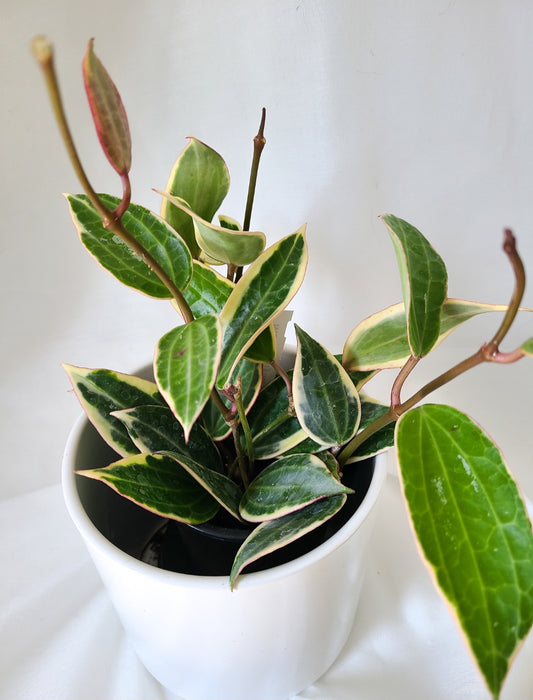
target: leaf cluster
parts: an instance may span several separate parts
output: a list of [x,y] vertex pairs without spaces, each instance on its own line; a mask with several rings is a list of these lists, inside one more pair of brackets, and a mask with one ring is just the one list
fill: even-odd
[[[509,231],[504,243],[515,274],[516,290],[510,304],[490,305],[448,297],[446,265],[422,233],[409,223],[389,213],[381,217],[396,251],[404,299],[358,323],[350,334],[341,354],[335,355],[296,325],[297,346],[292,369],[285,372],[276,353],[275,322],[302,285],[308,256],[304,225],[267,248],[264,232],[243,230],[237,219],[218,213],[230,187],[228,170],[222,156],[201,141],[191,137],[171,170],[159,215],[129,201],[130,142],[126,116],[119,94],[89,43],[83,74],[99,140],[123,182],[123,198],[96,193],[88,186],[83,194],[66,195],[71,215],[83,244],[96,261],[125,285],[154,298],[171,300],[183,319],[156,342],[152,381],[106,369],[89,369],[64,365],[75,391],[91,422],[118,454],[108,467],[82,471],[84,476],[101,481],[143,507],[167,518],[193,524],[211,521],[221,509],[237,521],[250,523],[250,533],[239,550],[230,574],[232,588],[246,565],[314,529],[341,509],[352,494],[342,477],[359,462],[395,446],[403,492],[422,554],[461,625],[490,690],[497,697],[513,654],[533,623],[533,537],[524,504],[499,450],[472,419],[450,406],[420,403],[432,390],[482,362],[510,362],[532,354],[532,339],[510,353],[502,353],[499,346],[519,309],[524,283],[523,267]],[[472,355],[404,400],[402,386],[416,365],[460,325],[478,314],[500,312],[504,318],[493,338]],[[389,405],[381,404],[366,394],[366,385],[378,371],[396,368]],[[275,379],[265,382],[264,368],[274,368]],[[252,168],[254,188],[259,155],[257,150]],[[263,122],[256,142],[264,145]]]

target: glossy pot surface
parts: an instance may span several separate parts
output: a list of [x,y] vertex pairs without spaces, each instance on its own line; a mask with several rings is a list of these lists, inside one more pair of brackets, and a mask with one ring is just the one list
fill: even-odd
[[86,419],[81,416],[69,436],[63,461],[63,491],[69,512],[85,542],[126,631],[144,665],[170,691],[188,700],[285,700],[310,685],[330,667],[344,646],[353,625],[364,572],[365,551],[371,534],[376,503],[385,477],[385,459],[381,456],[376,458],[367,491],[354,515],[323,543],[292,561],[261,571],[241,575],[234,591],[230,590],[227,576],[201,576],[164,570],[139,560],[139,531],[146,540],[160,527],[161,519],[141,509],[98,482],[74,475],[76,469],[102,466],[110,462],[109,450]]

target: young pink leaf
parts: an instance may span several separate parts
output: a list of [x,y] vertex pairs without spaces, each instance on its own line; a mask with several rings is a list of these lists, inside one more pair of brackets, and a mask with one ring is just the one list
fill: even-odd
[[127,116],[118,90],[101,62],[95,54],[93,48],[94,39],[90,39],[82,65],[85,87],[96,131],[103,150],[110,163],[120,176],[124,176],[129,172],[131,165],[131,140]]

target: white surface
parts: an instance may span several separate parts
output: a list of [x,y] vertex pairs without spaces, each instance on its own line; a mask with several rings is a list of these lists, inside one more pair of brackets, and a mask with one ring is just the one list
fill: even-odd
[[[364,498],[348,522],[324,543],[301,557],[277,567],[239,577],[235,590],[231,590],[228,576],[196,577],[158,570],[125,554],[104,536],[107,531],[115,532],[118,540],[140,524],[140,518],[124,514],[92,520],[88,514],[106,509],[100,492],[79,493],[75,470],[95,457],[95,445],[85,440],[87,420],[77,422],[69,438],[63,465],[63,494],[68,511],[83,538],[126,632],[144,665],[162,685],[189,700],[281,700],[306,688],[329,669],[344,647],[352,629],[365,573],[365,566],[379,499],[387,473],[387,456],[377,456],[371,483]],[[236,659],[240,667],[235,673]]]
[[[18,583],[5,598],[22,611],[0,630],[2,661],[27,684],[24,696],[12,684],[9,697],[58,697],[42,679],[67,684],[83,672],[71,660],[96,654],[114,680],[99,694],[100,673],[89,673],[94,687],[87,697],[130,697],[128,687],[157,698],[148,680],[142,681],[115,622],[109,622],[111,641],[101,636],[97,623],[109,612],[91,569],[75,544],[68,550],[74,563],[63,562],[63,537],[69,538],[56,491],[64,440],[79,409],[59,362],[130,370],[144,363],[158,337],[176,321],[169,307],[124,289],[90,260],[75,237],[61,192],[79,190],[58,137],[39,74],[27,48],[34,33],[45,32],[55,41],[59,74],[74,133],[89,174],[97,189],[118,192],[118,180],[97,148],[81,83],[80,62],[89,36],[119,86],[129,113],[134,142],[133,200],[157,209],[159,201],[150,188],[163,186],[174,159],[191,133],[218,149],[228,162],[234,186],[223,212],[242,217],[253,136],[263,104],[268,110],[267,138],[253,222],[273,240],[307,222],[310,253],[309,276],[293,305],[295,322],[337,351],[357,320],[400,299],[400,290],[393,250],[377,215],[388,210],[412,222],[428,235],[449,266],[450,295],[497,302],[508,299],[512,280],[500,248],[502,227],[513,226],[526,264],[533,270],[533,240],[530,209],[533,178],[533,92],[530,88],[533,59],[533,4],[522,0],[437,0],[433,2],[381,0],[157,0],[92,0],[20,0],[2,3],[0,30],[2,105],[0,112],[0,153],[2,168],[0,250],[2,397],[0,494],[17,516],[3,528],[3,546],[14,546],[21,532],[62,536],[52,548],[54,566],[34,564],[25,550],[9,552]],[[533,495],[532,368],[521,363],[511,367],[483,367],[437,395],[474,415],[499,442],[525,493]],[[461,678],[439,664],[440,641],[433,637],[424,663],[403,651],[401,633],[386,666],[368,652],[368,683],[400,685],[412,665],[427,672],[444,698],[460,697]],[[485,317],[448,339],[434,363],[447,368],[446,347],[455,360],[465,357],[491,335],[495,320]],[[522,320],[506,348],[533,334],[529,318]],[[36,650],[55,669],[51,679],[45,665],[26,673]],[[79,595],[93,606],[83,620],[75,615]],[[105,657],[116,639],[120,663],[111,669]],[[63,637],[62,621],[70,620],[78,635]],[[57,601],[56,582],[62,592],[60,613],[47,603]],[[419,366],[414,385],[434,372]],[[38,623],[30,623],[27,604],[39,611]],[[375,392],[384,399],[388,389],[380,378]],[[533,308],[533,287],[529,285],[524,303]],[[354,697],[340,685],[337,697]],[[57,678],[61,665],[66,679]]]
[[[1,562],[12,562],[0,579],[0,615],[2,639],[0,699],[9,700],[170,700],[174,699],[142,667],[129,644],[79,536],[65,513],[59,487],[50,487],[0,504],[0,531],[5,532],[22,512],[32,511],[39,524],[39,548],[33,549],[37,532],[27,520],[11,536],[0,541]],[[355,626],[348,643],[337,662],[318,682],[297,697],[303,700],[409,700],[427,698],[434,700],[490,700],[448,615],[419,560],[411,539],[395,477],[389,477],[381,503],[381,512]],[[518,656],[501,695],[501,700],[530,700],[533,696],[533,638],[529,638]]]

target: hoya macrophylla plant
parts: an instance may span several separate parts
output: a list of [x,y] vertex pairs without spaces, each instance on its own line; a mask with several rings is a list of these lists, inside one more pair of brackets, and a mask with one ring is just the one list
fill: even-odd
[[[244,222],[219,211],[229,190],[229,173],[222,156],[201,141],[191,137],[172,168],[158,214],[130,201],[131,146],[127,116],[117,89],[89,43],[83,66],[86,90],[99,141],[122,182],[122,198],[95,192],[80,162],[61,103],[50,44],[40,36],[32,46],[43,71],[64,141],[84,192],[66,196],[76,230],[90,255],[119,281],[150,297],[170,300],[182,319],[156,342],[152,381],[104,368],[64,367],[89,419],[118,456],[112,464],[78,473],[108,485],[126,498],[166,518],[192,524],[209,522],[221,511],[250,528],[228,575],[233,589],[248,564],[298,539],[336,514],[352,495],[342,479],[360,461],[394,447],[396,451],[401,485],[421,553],[460,626],[492,695],[497,698],[512,658],[533,623],[533,535],[522,498],[498,448],[473,420],[453,407],[423,403],[430,392],[484,362],[509,363],[533,355],[533,337],[507,352],[500,348],[520,308],[526,276],[512,232],[505,230],[504,249],[514,274],[514,290],[509,304],[492,305],[449,297],[446,265],[424,235],[408,222],[390,214],[381,217],[397,254],[404,300],[374,314],[354,327],[340,355],[336,355],[296,325],[297,347],[293,370],[285,371],[277,358],[274,323],[303,283],[308,254],[304,225],[267,248],[265,233],[249,230],[260,156],[264,146],[265,111],[256,136]],[[406,398],[403,385],[418,363],[459,326],[479,314],[498,312],[502,317],[491,340]],[[373,375],[385,369],[396,369],[388,404],[379,403],[366,392]],[[274,369],[274,380],[263,381],[264,366]]]

